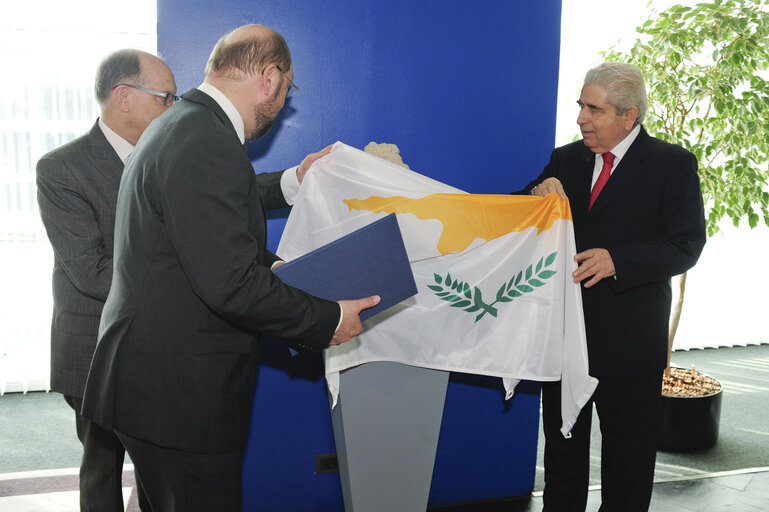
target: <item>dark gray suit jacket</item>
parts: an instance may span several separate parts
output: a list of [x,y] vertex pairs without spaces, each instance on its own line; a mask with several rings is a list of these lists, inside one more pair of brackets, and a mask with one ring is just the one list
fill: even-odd
[[88,133],[42,157],[36,167],[39,211],[54,252],[54,265],[52,282],[54,305],[51,333],[51,386],[53,390],[69,396],[82,397],[91,360],[96,344],[99,321],[112,279],[112,266],[115,207],[123,164],[96,122]]
[[588,207],[595,156],[581,140],[556,149],[544,171],[521,192],[526,193],[550,176],[560,180],[570,201],[578,253],[593,248],[608,249],[615,266],[616,279],[608,278],[588,289],[582,287],[582,293],[588,348],[590,374],[597,377],[649,375],[666,367],[668,330],[671,302],[670,278],[687,270],[696,263],[706,239],[703,205],[695,156],[679,146],[650,137],[643,128],[615,169],[590,211]]
[[280,337],[299,348],[320,349],[328,346],[341,314],[337,303],[322,300],[282,284],[268,268],[276,257],[267,251],[265,209],[287,206],[280,190],[280,172],[256,175],[229,119],[210,96],[194,89],[183,95],[184,99],[155,120],[144,133],[126,167],[118,196],[113,284],[102,317],[99,340],[86,387],[83,413],[104,427],[162,446],[198,453],[215,453],[243,447],[249,419],[258,359],[258,335],[262,333]]

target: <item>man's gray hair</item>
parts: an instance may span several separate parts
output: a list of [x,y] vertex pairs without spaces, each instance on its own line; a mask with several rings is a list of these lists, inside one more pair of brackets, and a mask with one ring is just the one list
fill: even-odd
[[639,68],[631,64],[612,62],[606,62],[586,72],[584,86],[595,84],[604,87],[607,92],[607,100],[615,109],[617,114],[620,115],[633,106],[638,107],[638,116],[635,122],[634,126],[642,123],[648,108],[648,102],[643,75]]
[[142,81],[140,59],[140,51],[131,49],[122,49],[114,52],[108,55],[100,64],[97,69],[95,81],[95,94],[97,101],[102,108],[106,105],[110,96],[112,88],[117,85],[123,83],[129,83],[133,85],[142,85]]

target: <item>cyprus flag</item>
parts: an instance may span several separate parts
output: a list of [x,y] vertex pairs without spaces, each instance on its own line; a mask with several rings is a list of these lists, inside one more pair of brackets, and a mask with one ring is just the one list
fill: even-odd
[[352,341],[325,351],[325,373],[334,404],[339,392],[339,371],[371,361],[391,361],[420,367],[501,377],[509,398],[520,380],[563,381],[562,433],[567,437],[579,412],[598,382],[589,376],[580,289],[569,277],[576,266],[573,227],[568,201],[562,201],[554,194],[548,197],[469,194],[338,142],[329,154],[316,162],[305,178],[286,225],[277,253],[284,261],[293,259],[391,213],[396,213],[417,286],[418,294],[364,323],[364,332]]

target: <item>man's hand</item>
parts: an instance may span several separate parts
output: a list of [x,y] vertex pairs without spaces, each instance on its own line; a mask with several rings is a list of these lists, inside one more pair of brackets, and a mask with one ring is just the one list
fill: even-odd
[[333,145],[330,145],[318,152],[312,153],[306,156],[304,160],[300,164],[297,169],[296,174],[297,179],[300,185],[302,182],[305,175],[311,166],[315,161],[329,153]]
[[566,199],[566,194],[560,181],[557,178],[551,177],[546,179],[531,190],[533,195],[544,197],[554,192],[558,194],[561,199]]
[[607,277],[611,277],[615,275],[615,268],[610,254],[606,249],[600,248],[595,248],[579,253],[574,256],[574,260],[578,262],[579,266],[572,274],[574,282],[578,283],[586,279],[592,278],[584,284],[585,288],[589,288],[603,279]]
[[337,302],[342,306],[343,314],[342,323],[334,334],[331,341],[330,346],[336,346],[348,341],[362,332],[362,326],[359,318],[359,314],[361,310],[370,308],[376,306],[380,301],[380,297],[376,295],[367,298],[352,300],[342,300]]

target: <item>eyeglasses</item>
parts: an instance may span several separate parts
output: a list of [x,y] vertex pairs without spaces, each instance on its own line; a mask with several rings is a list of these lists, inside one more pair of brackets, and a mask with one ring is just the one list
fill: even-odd
[[163,103],[166,108],[170,107],[177,101],[181,99],[180,96],[175,95],[170,92],[162,92],[140,86],[126,83],[122,83],[114,86],[110,89],[113,91],[118,87],[123,86],[140,90],[149,94],[159,97],[163,98]]
[[289,86],[287,90],[286,97],[286,98],[290,98],[292,96],[298,91],[298,87],[285,73],[280,67],[276,65],[276,68],[289,79]]

